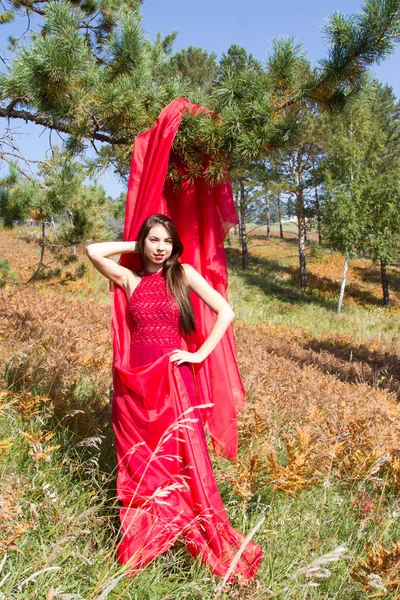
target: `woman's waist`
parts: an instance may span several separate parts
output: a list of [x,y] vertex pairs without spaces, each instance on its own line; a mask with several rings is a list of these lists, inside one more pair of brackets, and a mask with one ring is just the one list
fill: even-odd
[[133,340],[130,347],[134,349],[153,350],[155,351],[159,349],[164,349],[167,351],[171,351],[175,349],[182,349],[182,345],[181,341],[172,344],[168,343],[137,343]]
[[140,344],[132,343],[130,347],[130,363],[132,367],[138,367],[150,364],[176,349],[182,349],[182,345],[179,343],[171,345],[157,344],[158,345],[146,344]]
[[138,331],[134,329],[131,333],[131,344],[141,346],[164,346],[179,347],[181,344],[181,336],[179,331],[173,330],[164,330],[164,331],[148,329],[144,331],[139,329]]

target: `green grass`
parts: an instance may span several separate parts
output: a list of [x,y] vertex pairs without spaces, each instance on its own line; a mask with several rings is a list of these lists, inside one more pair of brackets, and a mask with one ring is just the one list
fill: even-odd
[[[32,523],[32,527],[8,550],[0,575],[2,599],[11,600],[33,600],[45,598],[52,585],[60,598],[147,600],[211,600],[220,581],[193,559],[181,543],[154,561],[133,578],[125,578],[123,569],[115,560],[115,550],[118,537],[118,510],[113,488],[114,474],[112,469],[101,469],[100,450],[94,446],[76,448],[76,440],[69,430],[54,426],[45,412],[26,422],[22,422],[12,406],[1,422],[1,439],[12,436],[13,447],[3,458],[1,465],[2,481],[11,480],[14,488],[20,487],[18,519]],[[267,490],[254,496],[246,505],[234,496],[229,485],[222,485],[221,490],[232,524],[245,533],[264,515],[267,519],[255,538],[264,548],[264,559],[259,573],[258,586],[249,595],[230,585],[218,596],[223,600],[238,598],[334,599],[353,600],[364,597],[359,584],[350,577],[350,567],[360,561],[366,542],[385,543],[400,536],[400,523],[395,509],[397,500],[384,490],[374,497],[376,508],[371,518],[361,519],[355,500],[359,491],[373,494],[364,481],[351,485],[328,480],[299,494],[294,498]],[[60,448],[52,452],[49,461],[36,461],[29,453],[29,446],[21,433],[42,430],[44,426],[57,434],[50,443],[60,444]],[[346,545],[345,558],[322,564],[319,570],[298,571],[342,545]],[[224,465],[219,462],[218,468],[224,470]],[[38,571],[37,577],[29,580]]]
[[317,337],[324,337],[334,334],[349,334],[358,342],[373,341],[400,348],[400,315],[389,311],[379,306],[374,307],[356,306],[345,301],[341,316],[336,315],[337,298],[324,298],[318,291],[310,288],[303,293],[291,275],[287,276],[287,268],[296,264],[297,257],[291,245],[284,244],[279,262],[258,256],[250,256],[249,268],[243,272],[240,265],[240,256],[236,249],[227,249],[229,273],[229,281],[228,296],[238,321],[255,327],[261,323],[281,325],[292,328],[301,328]]

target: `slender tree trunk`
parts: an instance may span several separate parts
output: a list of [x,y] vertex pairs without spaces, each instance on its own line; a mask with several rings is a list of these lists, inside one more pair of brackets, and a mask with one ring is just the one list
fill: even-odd
[[280,238],[283,239],[284,238],[283,231],[282,219],[281,208],[281,196],[279,191],[278,193],[277,202],[278,214],[279,224],[280,234]]
[[347,257],[346,256],[343,270],[342,279],[339,297],[337,308],[337,314],[340,315],[341,313],[342,306],[345,289],[347,276],[349,261],[349,257]]
[[248,250],[247,243],[246,222],[245,199],[244,183],[241,179],[240,182],[239,209],[239,234],[241,246],[242,258],[242,268],[247,270],[248,264]]
[[381,260],[380,262],[381,278],[384,305],[388,307],[390,306],[389,287],[389,279],[387,273],[386,265],[385,261]]
[[306,232],[305,221],[304,216],[299,214],[298,217],[298,239],[299,255],[300,277],[300,286],[302,290],[305,290],[307,286],[306,263],[306,256],[305,252],[306,248]]
[[270,200],[268,196],[266,198],[266,210],[267,238],[269,241],[270,237],[270,220],[271,222],[270,213]]
[[228,242],[228,246],[231,247],[232,247],[232,243],[231,230],[229,230],[227,236]]
[[317,226],[318,238],[319,244],[322,244],[321,222],[321,217],[320,208],[319,197],[317,189],[317,186],[314,187],[315,195],[315,201],[317,220]]
[[75,256],[76,256],[76,244],[72,244],[70,247],[71,254]]
[[306,265],[306,253],[305,255],[307,237],[306,234],[306,223],[303,188],[303,170],[300,151],[296,154],[292,151],[291,166],[293,181],[295,188],[295,209],[298,222],[298,241],[299,257],[300,279],[300,286],[302,290],[305,290],[307,286]]
[[45,248],[45,221],[43,220],[41,224],[41,235],[42,233],[41,242],[41,250],[39,264],[41,264],[43,263]]

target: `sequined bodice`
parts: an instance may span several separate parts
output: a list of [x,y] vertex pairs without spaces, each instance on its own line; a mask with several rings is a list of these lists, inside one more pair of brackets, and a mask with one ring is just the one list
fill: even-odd
[[132,294],[128,302],[128,308],[131,315],[133,324],[132,333],[132,344],[145,345],[173,346],[180,347],[181,343],[179,308],[175,300],[167,287],[162,271],[154,273],[146,272]]

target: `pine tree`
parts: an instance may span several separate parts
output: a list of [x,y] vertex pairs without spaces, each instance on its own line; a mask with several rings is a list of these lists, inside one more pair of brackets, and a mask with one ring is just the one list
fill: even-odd
[[364,190],[363,199],[366,205],[366,248],[374,263],[380,266],[383,297],[383,302],[386,307],[390,306],[389,285],[389,278],[387,272],[387,268],[391,263],[400,261],[400,103],[396,99],[391,88],[377,83],[370,102],[371,120],[371,135],[368,153],[368,160],[374,173],[368,188]]
[[[135,136],[152,125],[162,108],[177,96],[193,97],[194,92],[189,81],[179,76],[163,82],[163,71],[168,65],[176,32],[164,37],[158,36],[154,43],[150,43],[143,31],[138,0],[112,0],[105,4],[92,0],[73,5],[65,0],[48,2],[8,1],[9,9],[3,19],[3,25],[23,7],[30,13],[35,12],[43,18],[43,28],[27,45],[16,49],[8,71],[0,76],[0,117],[25,119],[69,135],[68,147],[78,153],[88,143],[105,142],[98,150],[98,166],[112,164],[122,176],[128,172],[131,149]],[[190,154],[192,142],[216,159],[216,166],[207,170],[206,177],[221,180],[222,161],[217,162],[219,153],[224,152],[230,160],[239,157],[249,161],[255,154],[265,152],[288,140],[295,126],[298,113],[307,101],[326,107],[342,105],[347,97],[362,87],[362,77],[369,65],[390,55],[399,36],[400,10],[398,0],[366,0],[361,14],[346,18],[338,14],[331,16],[326,32],[331,45],[326,60],[293,88],[291,84],[291,69],[300,62],[291,58],[295,44],[287,44],[277,59],[274,82],[266,86],[261,66],[242,49],[233,45],[221,62],[221,70],[217,77],[217,89],[205,104],[223,115],[225,125],[221,127],[209,114],[197,120],[196,127],[182,128],[177,145],[182,155]],[[241,128],[236,126],[236,99],[241,101]],[[242,102],[241,95],[253,99],[252,103]],[[232,74],[241,72],[241,76],[232,79]],[[281,90],[277,96],[270,87]]]
[[[128,171],[134,137],[151,126],[163,107],[179,95],[201,102],[213,111],[196,117],[188,113],[176,138],[174,153],[185,163],[188,176],[204,175],[212,183],[223,180],[225,157],[232,166],[239,164],[246,166],[293,141],[304,113],[316,106],[326,108],[343,106],[348,98],[362,87],[364,74],[369,66],[392,52],[400,31],[400,8],[398,0],[366,0],[361,14],[346,18],[338,14],[331,16],[326,31],[330,44],[327,59],[311,71],[292,39],[277,44],[267,71],[243,49],[234,45],[222,59],[215,86],[208,97],[199,88],[193,89],[194,80],[179,75],[165,80],[163,73],[174,61],[171,55],[175,33],[149,41],[143,31],[138,0],[111,0],[105,4],[92,0],[73,4],[63,0],[40,2],[8,0],[9,9],[2,17],[3,25],[23,7],[28,13],[36,12],[43,20],[43,27],[26,45],[15,49],[8,71],[0,75],[0,117],[7,119],[22,118],[68,135],[67,148],[76,155],[80,154],[88,143],[94,145],[97,152],[93,167],[111,166],[124,177]],[[204,161],[204,155],[210,155],[210,161]]]
[[40,248],[40,256],[36,270],[30,279],[36,278],[39,274],[49,270],[44,258],[46,249],[59,255],[64,247],[71,246],[73,252],[76,245],[94,237],[104,237],[106,233],[107,218],[110,200],[100,185],[89,186],[82,185],[85,175],[83,167],[67,153],[55,150],[55,154],[48,162],[42,163],[38,177],[29,181],[20,173],[16,165],[11,164],[8,173],[0,182],[0,215],[6,228],[13,228],[16,222],[37,221],[41,229]]
[[306,107],[300,117],[296,137],[286,150],[274,156],[275,168],[271,171],[277,174],[277,189],[289,195],[287,202],[287,209],[290,214],[296,217],[299,259],[299,276],[301,289],[305,290],[307,286],[306,253],[307,236],[313,225],[316,214],[315,212],[314,193],[317,183],[315,166],[322,157],[322,148],[319,130],[319,116]]
[[191,89],[199,88],[205,93],[210,93],[215,84],[218,68],[216,61],[217,56],[214,52],[210,54],[205,50],[199,47],[190,46],[186,49],[183,49],[172,55],[163,72],[163,81],[167,81],[170,77],[181,77],[188,80]]
[[7,119],[21,118],[69,135],[66,147],[78,155],[89,141],[97,150],[96,167],[112,165],[122,176],[128,172],[132,145],[135,136],[152,125],[162,108],[175,97],[186,93],[188,84],[181,79],[171,79],[162,85],[157,83],[167,62],[174,36],[159,37],[151,44],[143,32],[137,0],[122,1],[114,0],[110,5],[93,1],[88,9],[84,2],[80,8],[64,0],[58,0],[51,2],[35,3],[32,10],[39,11],[44,21],[40,34],[32,34],[30,43],[15,48],[8,72],[0,74],[0,116]]

